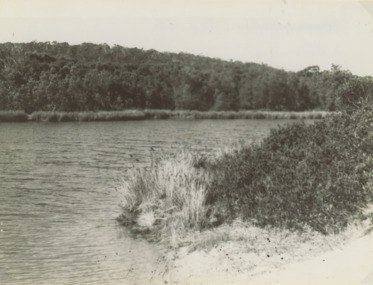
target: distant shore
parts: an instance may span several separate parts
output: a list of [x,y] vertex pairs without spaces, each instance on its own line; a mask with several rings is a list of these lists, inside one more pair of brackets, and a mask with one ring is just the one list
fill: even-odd
[[29,115],[22,111],[0,111],[0,122],[25,122],[29,121],[40,122],[61,122],[84,121],[125,121],[142,120],[165,119],[320,119],[331,113],[326,111],[304,111],[300,112],[290,111],[276,111],[254,110],[226,111],[210,111],[180,110],[168,110],[151,109],[147,110],[132,110],[110,111],[93,111],[71,112],[49,111],[38,111],[34,112]]

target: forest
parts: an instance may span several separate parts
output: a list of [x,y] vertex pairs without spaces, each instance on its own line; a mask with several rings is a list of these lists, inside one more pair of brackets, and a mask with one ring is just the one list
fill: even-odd
[[32,42],[28,43],[0,43],[0,110],[23,110],[27,113],[38,111],[113,111],[129,109],[152,109],[213,111],[234,110],[260,110],[291,111],[320,110],[332,111],[336,109],[336,93],[339,86],[358,77],[336,65],[332,65],[330,70],[321,71],[318,66],[311,66],[297,72],[289,72],[263,64],[226,61],[220,59],[181,53],[158,52],[154,50],[145,50],[114,45],[85,43],[78,45],[71,45],[67,43],[47,42]]

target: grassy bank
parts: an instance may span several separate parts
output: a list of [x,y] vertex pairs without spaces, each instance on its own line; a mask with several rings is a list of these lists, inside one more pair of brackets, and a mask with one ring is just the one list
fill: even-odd
[[229,153],[225,153],[211,159],[182,152],[173,157],[161,159],[154,159],[150,167],[132,172],[129,179],[118,187],[123,196],[123,215],[118,219],[135,231],[150,233],[153,239],[166,241],[172,244],[190,231],[199,231],[241,219],[261,228],[268,226],[292,230],[303,230],[307,228],[323,234],[335,233],[345,229],[352,221],[365,219],[364,208],[373,201],[373,107],[357,109],[353,114],[341,113],[332,115],[311,125],[298,123],[276,129],[262,142],[256,145],[246,145]]
[[22,111],[0,111],[0,122],[24,122],[28,120],[28,116]]
[[32,113],[30,117],[31,121],[39,121],[58,122],[81,121],[121,121],[142,120],[147,119],[146,115],[143,111],[133,110],[127,110],[125,111],[103,111],[95,112],[91,111],[83,112],[48,112],[40,111]]
[[145,112],[148,117],[153,118],[159,118],[164,119],[169,118],[192,119],[320,119],[326,116],[330,112],[322,111],[308,111],[300,112],[278,111],[254,111],[250,110],[232,111],[207,111],[203,112],[199,111],[181,110],[172,111],[166,110],[146,110]]
[[136,120],[159,119],[320,119],[326,116],[329,113],[325,111],[306,111],[302,112],[274,111],[207,111],[205,112],[189,110],[160,110],[153,109],[149,110],[133,110],[111,111],[96,111],[74,112],[63,112],[53,111],[55,112],[40,111],[34,112],[29,116],[22,111],[0,111],[0,121],[12,122],[29,120],[31,121],[60,122],[83,121],[127,121]]

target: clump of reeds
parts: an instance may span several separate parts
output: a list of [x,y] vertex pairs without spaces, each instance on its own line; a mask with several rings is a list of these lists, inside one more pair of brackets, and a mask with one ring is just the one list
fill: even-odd
[[28,118],[27,114],[23,111],[0,111],[0,122],[24,122],[28,120]]
[[130,171],[127,179],[122,182],[118,187],[123,199],[123,214],[119,219],[135,231],[151,231],[155,238],[169,241],[170,242],[184,232],[190,229],[201,229],[206,222],[206,209],[205,205],[206,189],[210,182],[210,174],[202,167],[203,161],[186,151],[182,151],[177,154],[166,159],[162,159],[154,156],[150,167]]

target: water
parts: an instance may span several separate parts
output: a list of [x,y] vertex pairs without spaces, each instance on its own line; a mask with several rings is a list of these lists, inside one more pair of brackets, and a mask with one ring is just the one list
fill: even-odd
[[158,279],[154,273],[159,255],[156,247],[143,240],[131,238],[127,231],[114,220],[119,215],[118,194],[114,189],[114,184],[130,167],[148,165],[151,151],[163,150],[167,152],[176,151],[181,144],[200,151],[210,152],[225,147],[239,139],[243,139],[250,142],[259,140],[268,134],[270,129],[289,121],[251,120],[205,120],[201,121],[175,120],[161,121],[68,123],[0,123],[0,284],[150,284]]

